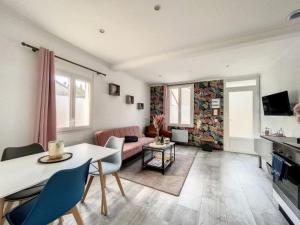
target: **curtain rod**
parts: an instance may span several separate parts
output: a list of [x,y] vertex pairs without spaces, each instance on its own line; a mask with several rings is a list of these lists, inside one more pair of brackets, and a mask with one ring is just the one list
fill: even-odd
[[[82,65],[69,60],[59,56],[55,55],[53,55],[57,58],[61,60],[65,61],[69,63],[80,67],[91,71],[96,73],[97,75],[101,75],[105,76],[107,75],[103,73],[98,71]],[[36,47],[28,44],[24,42],[21,42],[22,46],[24,46],[32,49],[33,52],[35,52],[39,50],[40,49]]]

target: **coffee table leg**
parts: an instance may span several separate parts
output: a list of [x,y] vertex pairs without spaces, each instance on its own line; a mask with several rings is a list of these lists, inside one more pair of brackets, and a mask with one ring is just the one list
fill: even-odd
[[173,145],[174,151],[173,155],[174,153],[174,162],[175,160],[175,150],[176,152],[175,148],[175,144]]
[[144,167],[144,155],[145,155],[144,151],[145,151],[143,147],[142,152],[142,170]]
[[164,152],[163,150],[162,153],[162,173],[164,176],[165,172],[164,159],[164,155],[165,157]]

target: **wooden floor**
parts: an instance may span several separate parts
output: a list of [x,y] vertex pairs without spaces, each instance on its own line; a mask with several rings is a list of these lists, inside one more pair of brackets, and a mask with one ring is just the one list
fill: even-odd
[[[107,195],[109,210],[109,214],[107,217],[100,215],[100,205],[99,184],[98,179],[91,188],[85,204],[79,204],[81,214],[86,225],[106,224],[121,225],[138,225],[142,224],[153,225],[165,225],[169,224],[176,225],[226,225],[289,225],[277,209],[275,204],[272,199],[272,186],[270,178],[261,170],[257,168],[257,158],[254,156],[223,152],[214,152],[210,153],[199,150],[179,198],[147,187],[124,180],[122,181],[127,197],[123,198],[120,193],[116,181],[111,177],[107,177]],[[75,224],[74,219],[70,216],[66,216],[64,224]],[[178,147],[177,150],[184,153],[193,147]]]

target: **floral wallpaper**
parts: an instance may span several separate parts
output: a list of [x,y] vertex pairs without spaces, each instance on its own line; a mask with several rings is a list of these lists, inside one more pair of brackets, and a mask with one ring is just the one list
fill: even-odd
[[150,87],[150,97],[151,95],[150,104],[150,122],[152,123],[153,116],[156,115],[163,114],[163,105],[164,87],[162,86],[156,86],[154,87]]
[[[194,84],[194,128],[177,128],[180,129],[184,129],[188,130],[189,136],[189,140],[188,144],[196,146],[200,146],[202,144],[200,138],[213,138],[214,142],[212,145],[216,149],[223,150],[223,84],[223,80],[216,80],[210,81],[198,82]],[[163,111],[163,86],[159,86],[157,87],[151,87],[151,113],[150,111],[151,119],[154,114],[161,114]],[[220,112],[218,116],[213,116],[213,111],[211,107],[211,103],[213,98],[220,98],[221,103]]]

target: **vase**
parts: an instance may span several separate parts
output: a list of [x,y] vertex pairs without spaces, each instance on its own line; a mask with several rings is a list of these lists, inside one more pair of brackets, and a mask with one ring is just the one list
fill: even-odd
[[161,129],[157,128],[156,129],[156,133],[155,142],[156,144],[160,144],[160,140],[159,131]]

